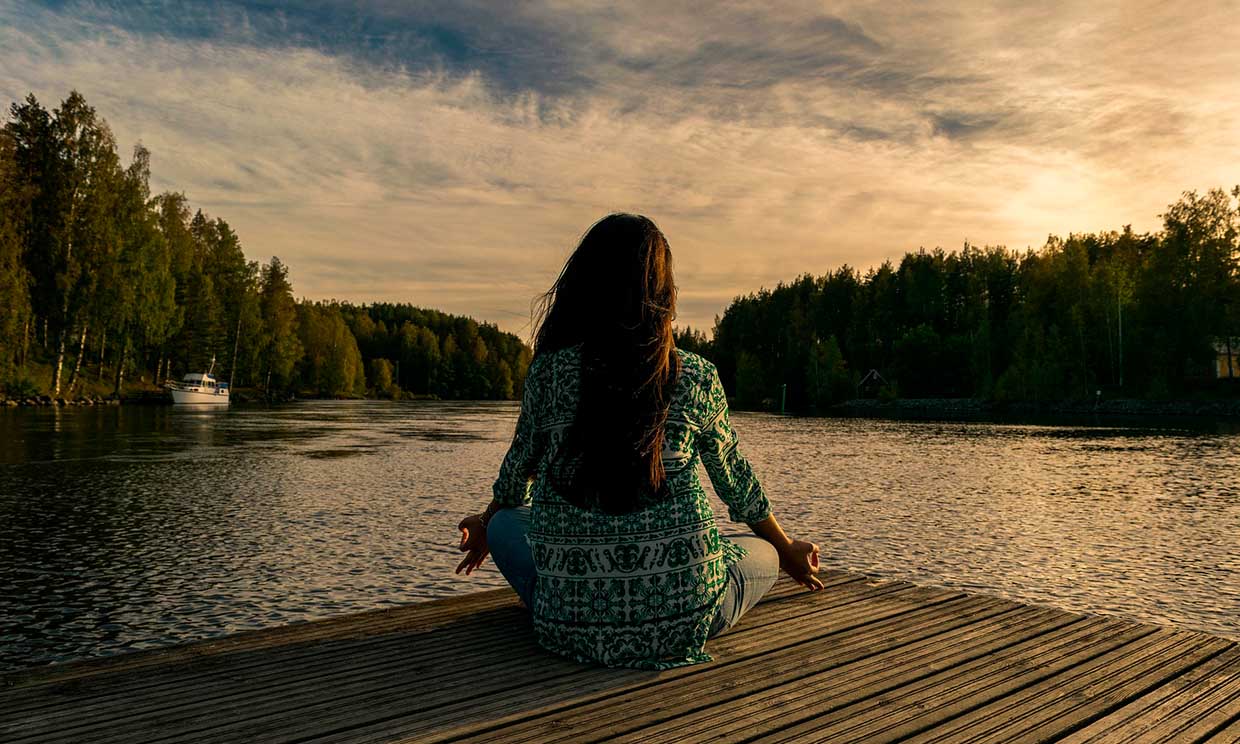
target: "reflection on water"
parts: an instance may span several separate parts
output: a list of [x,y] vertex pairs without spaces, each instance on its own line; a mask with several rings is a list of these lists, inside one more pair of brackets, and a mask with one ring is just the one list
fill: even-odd
[[[456,522],[465,512],[482,508],[516,420],[514,403],[312,402],[283,407],[186,410],[168,407],[25,409],[0,414],[0,669],[153,646],[504,585],[492,568],[467,581],[454,577]],[[788,531],[820,542],[826,566],[998,594],[1019,600],[1174,624],[1240,638],[1240,434],[1227,428],[1001,424],[785,418],[737,413],[733,422]]]

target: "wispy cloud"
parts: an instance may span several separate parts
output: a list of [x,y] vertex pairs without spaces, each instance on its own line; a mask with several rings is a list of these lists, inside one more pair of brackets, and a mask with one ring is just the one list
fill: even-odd
[[1240,33],[1235,2],[1187,11],[1162,4],[989,5],[983,10],[913,3],[841,4],[831,15],[804,3],[728,3],[705,13],[695,4],[592,4],[549,0],[518,4],[365,2],[0,4],[0,94],[14,100],[31,90],[50,105],[76,87],[108,118],[124,147],[140,140],[153,151],[156,187],[176,189],[235,226],[251,256],[279,255],[292,265],[296,289],[307,296],[408,301],[474,315],[520,331],[532,297],[548,285],[582,230],[609,209],[641,210],[664,226],[676,255],[684,321],[705,327],[735,293],[845,263],[868,266],[919,246],[957,247],[963,242],[1039,245],[1048,233],[1157,225],[1157,213],[1180,192],[1239,181]]

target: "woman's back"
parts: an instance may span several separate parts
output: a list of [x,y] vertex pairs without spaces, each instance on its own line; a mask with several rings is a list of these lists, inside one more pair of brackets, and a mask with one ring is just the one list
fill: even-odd
[[728,417],[726,398],[714,366],[697,354],[676,350],[681,367],[669,403],[662,450],[667,490],[657,503],[620,517],[572,505],[554,487],[548,471],[559,446],[577,415],[581,389],[581,345],[539,355],[530,368],[517,432],[494,487],[495,501],[511,507],[531,502],[529,540],[538,574],[532,610],[539,639],[546,648],[585,661],[645,668],[663,668],[706,660],[702,649],[723,596],[729,567],[746,553],[720,535],[695,466],[701,460],[734,521],[756,523],[769,516],[770,506],[747,462],[739,455]]
[[[817,590],[817,546],[785,535],[750,467],[737,450],[724,391],[715,367],[701,357],[675,349],[673,329],[676,295],[670,245],[652,220],[641,215],[611,214],[595,223],[585,234],[542,301],[535,336],[535,358],[528,371],[516,432],[485,511],[460,521],[462,559],[456,570],[470,574],[490,555],[532,612],[538,638],[546,648],[583,661],[655,669],[707,660],[703,647],[708,637],[732,627],[774,583],[781,568],[806,587]],[[702,461],[732,520],[747,523],[756,535],[731,541],[721,536],[695,468]]]

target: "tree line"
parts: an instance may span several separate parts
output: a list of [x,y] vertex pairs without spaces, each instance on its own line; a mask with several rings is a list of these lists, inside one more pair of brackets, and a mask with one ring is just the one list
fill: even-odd
[[247,260],[236,232],[223,220],[193,209],[183,193],[150,194],[150,153],[139,144],[128,164],[122,162],[108,124],[74,91],[50,112],[33,95],[13,104],[0,134],[0,305],[0,386],[12,397],[45,391],[54,397],[71,397],[86,384],[105,378],[118,395],[132,374],[156,382],[213,367],[219,379],[278,395],[305,394],[336,397],[426,395],[450,398],[512,398],[519,395],[531,352],[518,338],[486,323],[402,304],[357,305],[296,300],[285,263],[274,257],[264,264]]
[[[50,112],[32,96],[13,104],[0,134],[0,366],[0,386],[12,397],[41,390],[62,397],[104,377],[118,394],[130,375],[157,382],[214,365],[218,378],[278,395],[362,396],[430,395],[445,398],[519,398],[531,352],[524,342],[492,325],[406,304],[353,304],[296,300],[285,264],[275,257],[263,265],[246,259],[237,233],[223,220],[194,209],[180,192],[150,193],[150,154],[140,144],[123,164],[107,124],[75,91]],[[676,331],[676,344],[711,358],[739,406],[814,411],[855,396],[960,397],[1031,401],[1089,398],[1096,394],[1155,397],[1220,392],[1214,373],[1220,348],[1230,353],[1240,334],[1240,192],[1239,188],[1187,194],[1168,207],[1158,232],[1112,231],[1050,238],[1042,248],[1023,251],[966,245],[960,251],[920,250],[864,272],[848,266],[735,298],[715,323],[712,337],[689,327]]]
[[783,396],[790,411],[814,411],[856,396],[983,398],[998,401],[1048,401],[1106,396],[1158,398],[1236,393],[1230,380],[1217,380],[1216,365],[1232,364],[1240,330],[1240,189],[1187,192],[1166,210],[1161,231],[1139,234],[1126,227],[1118,231],[1051,237],[1041,249],[1020,251],[966,244],[960,251],[920,250],[863,273],[848,266],[735,298],[715,324],[712,339],[690,328],[677,332],[677,344],[714,360],[726,385],[742,408],[778,408]]

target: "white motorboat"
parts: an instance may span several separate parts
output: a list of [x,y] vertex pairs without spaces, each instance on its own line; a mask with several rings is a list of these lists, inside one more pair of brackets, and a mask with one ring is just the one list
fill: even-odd
[[180,382],[170,382],[166,384],[170,390],[174,404],[213,405],[229,405],[229,383],[217,381],[213,374],[214,358],[210,369],[205,373],[187,373]]

